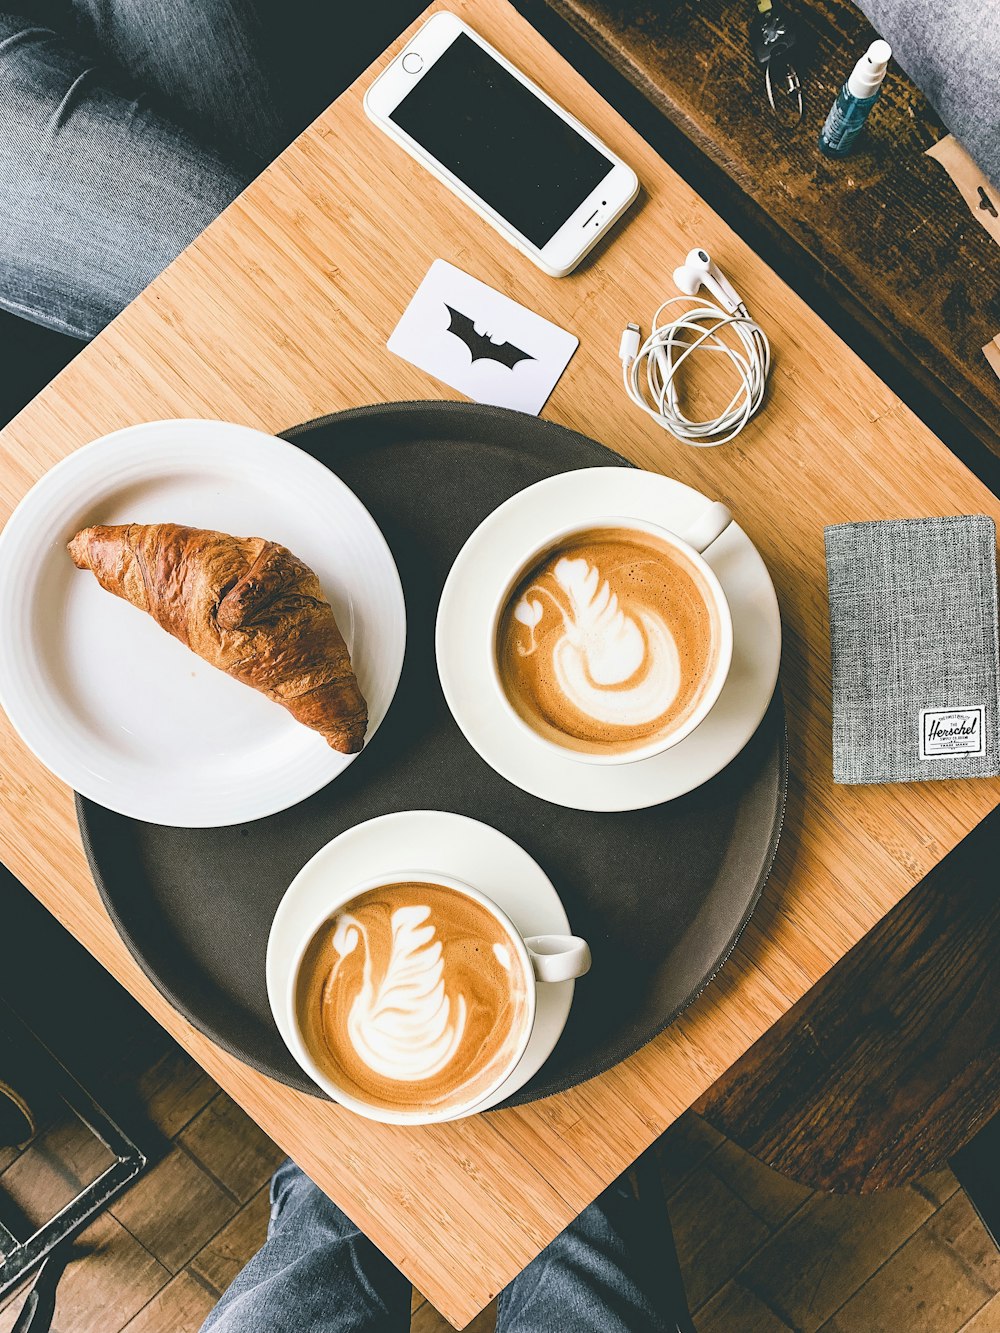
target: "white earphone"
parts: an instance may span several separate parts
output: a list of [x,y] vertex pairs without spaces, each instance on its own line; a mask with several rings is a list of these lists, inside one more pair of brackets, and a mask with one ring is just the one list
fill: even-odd
[[706,286],[718,302],[730,313],[747,310],[738,294],[705,250],[696,247],[689,252],[683,265],[674,270],[673,279],[679,291],[687,296],[694,296],[702,286]]
[[[695,247],[673,274],[674,282],[683,295],[665,300],[654,314],[651,334],[642,343],[639,325],[630,322],[623,333],[619,353],[622,362],[624,387],[632,401],[684,443],[705,447],[725,443],[735,437],[762,405],[770,362],[770,348],[766,334],[749,315],[745,304],[705,249]],[[736,371],[741,383],[721,414],[701,421],[688,418],[680,408],[676,374],[688,357],[700,350],[725,355]],[[697,304],[662,325],[659,316],[669,307],[694,299]],[[718,335],[729,328],[742,346],[736,348]],[[718,304],[696,296],[704,285]],[[639,378],[643,363],[646,370],[645,383]]]

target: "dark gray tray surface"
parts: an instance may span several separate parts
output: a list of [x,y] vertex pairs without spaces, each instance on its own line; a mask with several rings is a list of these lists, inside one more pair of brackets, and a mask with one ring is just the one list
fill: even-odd
[[358,494],[382,529],[398,564],[406,598],[408,633],[402,680],[387,719],[360,758],[331,785],[291,810],[242,826],[192,831],[141,823],[77,797],[81,832],[100,893],[128,947],[153,983],[195,1026],[250,1065],[296,1088],[316,1092],[287,1051],[271,1019],[265,987],[265,951],[272,916],[287,886],[305,861],[337,834],[376,815],[419,807],[456,811],[496,826],[522,845],[546,869],[565,903],[573,928],[591,941],[595,967],[578,985],[568,1026],[547,1064],[512,1101],[529,1101],[567,1088],[612,1066],[661,1031],[702,989],[726,959],[760,895],[780,834],[786,783],[784,715],[779,695],[750,745],[721,775],[683,798],[644,811],[598,814],[568,810],[527,795],[493,772],[466,742],[445,705],[433,656],[434,621],[442,584],[462,544],[477,525],[507,497],[546,476],[583,467],[629,464],[586,437],[526,415],[463,404],[416,403],[358,409],[295,428],[285,436],[329,465]]

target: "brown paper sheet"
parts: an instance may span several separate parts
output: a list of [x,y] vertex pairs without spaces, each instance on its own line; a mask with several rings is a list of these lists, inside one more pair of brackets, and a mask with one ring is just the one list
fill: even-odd
[[959,142],[950,134],[926,150],[927,154],[942,165],[958,189],[973,215],[989,233],[996,242],[1000,243],[1000,190],[993,186]]

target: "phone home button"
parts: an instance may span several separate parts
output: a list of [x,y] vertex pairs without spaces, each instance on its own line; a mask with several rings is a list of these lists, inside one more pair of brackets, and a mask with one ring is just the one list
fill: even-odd
[[407,52],[403,57],[401,63],[403,70],[410,74],[417,74],[422,70],[423,64],[423,57],[416,52]]

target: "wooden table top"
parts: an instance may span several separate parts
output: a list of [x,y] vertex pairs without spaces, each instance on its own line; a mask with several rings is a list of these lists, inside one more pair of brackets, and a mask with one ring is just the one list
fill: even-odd
[[[591,261],[568,279],[552,280],[533,267],[363,117],[361,78],[4,431],[0,439],[0,518],[59,458],[102,433],[145,419],[192,416],[228,419],[273,432],[341,408],[382,400],[451,397],[442,385],[386,352],[385,341],[431,262],[442,256],[576,333],[582,343],[543,413],[727,502],[759,547],[775,579],[786,629],[782,679],[788,715],[791,782],[785,831],[771,880],[737,950],[709,989],[670,1029],[630,1059],[597,1079],[541,1103],[420,1130],[377,1125],[267,1080],[224,1053],[186,1024],[142,975],[103,910],[83,856],[70,792],[47,773],[0,719],[1,854],[8,866],[354,1219],[442,1312],[461,1327],[1000,801],[1000,781],[852,788],[832,784],[829,652],[822,531],[824,523],[891,516],[1000,511],[997,500],[503,0],[456,0],[450,5],[631,162],[645,187],[640,204]],[[670,288],[669,273],[694,244],[707,245],[771,336],[776,355],[768,406],[734,444],[703,451],[676,443],[626,402],[616,348],[628,319],[646,320]]]

